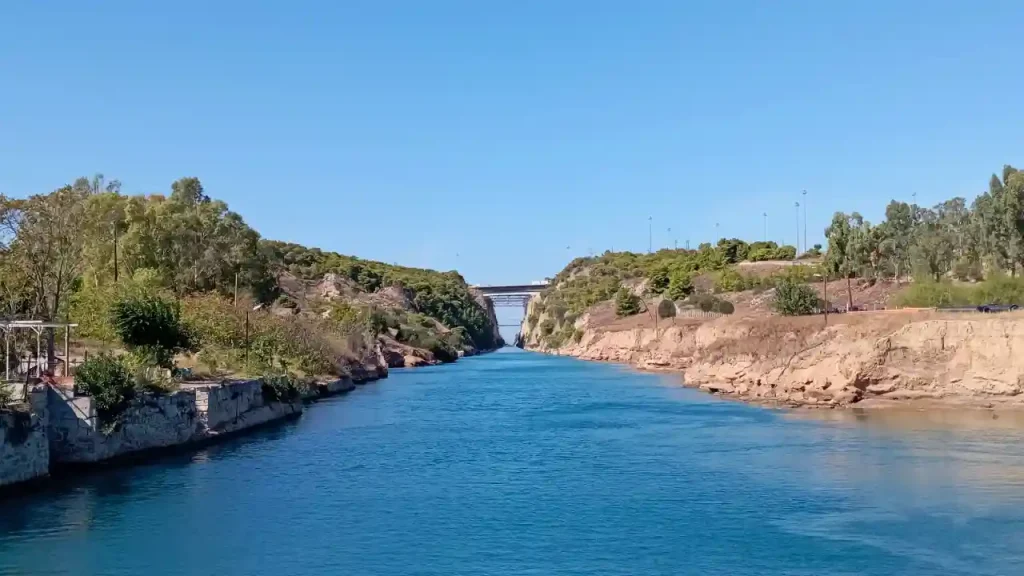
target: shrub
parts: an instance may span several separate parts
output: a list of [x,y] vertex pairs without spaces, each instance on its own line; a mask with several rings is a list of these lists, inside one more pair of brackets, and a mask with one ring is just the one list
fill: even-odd
[[183,309],[186,321],[202,344],[204,358],[215,359],[219,365],[228,370],[258,375],[275,370],[283,362],[296,368],[306,375],[336,375],[342,372],[342,367],[360,361],[370,347],[362,331],[351,334],[339,333],[332,320],[320,320],[298,316],[280,316],[262,311],[249,313],[249,343],[248,366],[245,362],[245,344],[246,308],[233,306],[230,300],[212,294],[191,297],[184,301]]
[[192,339],[185,325],[181,322],[179,309],[159,297],[151,296],[134,296],[118,300],[111,309],[112,323],[119,338],[129,348],[146,350],[162,367],[169,368],[173,367],[173,356],[177,351],[192,349]]
[[675,304],[672,300],[664,299],[659,302],[657,310],[658,316],[663,319],[668,318],[672,318],[676,316],[676,308]]
[[101,422],[109,426],[115,424],[118,417],[130,404],[135,395],[135,385],[131,374],[122,359],[105,353],[101,353],[86,360],[75,372],[75,394],[91,396]]
[[670,286],[670,277],[666,268],[662,266],[658,266],[648,277],[648,290],[654,294],[661,294]]
[[286,374],[269,374],[261,377],[261,392],[265,402],[296,402],[301,396],[301,387],[296,379]]
[[709,294],[696,295],[689,299],[688,303],[695,306],[705,312],[716,312],[726,314],[732,314],[734,310],[734,305],[730,302]]
[[692,282],[691,274],[682,270],[676,270],[671,274],[668,287],[667,296],[673,300],[682,300],[692,293],[694,288]]
[[777,284],[772,306],[780,314],[790,316],[812,314],[819,306],[819,300],[816,293],[810,286],[787,279],[783,279]]
[[732,269],[727,269],[718,274],[715,280],[715,284],[714,288],[716,292],[734,292],[744,290],[748,284],[745,278],[738,272]]
[[963,285],[945,281],[924,280],[915,282],[903,289],[896,297],[896,303],[902,306],[925,307],[972,306],[984,304],[1024,304],[1024,278],[1014,278],[999,274],[995,274],[983,282],[971,285]]
[[779,260],[792,260],[796,258],[796,249],[794,246],[784,245],[776,249],[774,253],[774,259]]
[[620,317],[624,317],[634,315],[640,312],[640,299],[627,289],[622,288],[617,292],[615,301],[616,307],[616,314]]

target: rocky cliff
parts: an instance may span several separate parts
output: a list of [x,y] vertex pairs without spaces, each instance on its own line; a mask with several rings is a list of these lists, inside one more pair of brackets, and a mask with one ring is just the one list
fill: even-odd
[[[341,274],[328,273],[318,278],[301,278],[289,273],[282,273],[277,280],[282,293],[272,308],[273,313],[284,316],[295,315],[333,322],[347,333],[363,333],[361,346],[352,346],[352,352],[363,357],[353,362],[355,369],[380,365],[385,371],[389,367],[412,367],[454,361],[460,356],[477,354],[503,346],[492,302],[485,296],[469,288],[462,282],[452,284],[451,292],[443,296],[448,302],[440,306],[434,296],[422,299],[431,307],[420,306],[415,291],[400,284],[382,285],[372,290]],[[444,315],[438,314],[436,308],[447,310],[458,309],[458,313]],[[476,322],[469,328],[458,323],[471,317]],[[444,318],[453,325],[446,325],[440,318]]]
[[580,339],[552,349],[525,330],[527,348],[585,359],[626,363],[642,368],[682,371],[686,385],[746,400],[787,405],[834,406],[882,404],[892,401],[927,400],[977,405],[1024,406],[1024,313],[995,317],[976,315],[944,315],[932,312],[876,312],[833,317],[829,326],[824,326],[821,317],[789,318],[732,318],[662,321],[662,327],[640,326],[629,329],[607,329],[588,325],[585,317],[580,323],[583,328]]

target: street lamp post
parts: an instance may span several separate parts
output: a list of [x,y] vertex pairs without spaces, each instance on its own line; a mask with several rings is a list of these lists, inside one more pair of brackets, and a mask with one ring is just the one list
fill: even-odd
[[[800,203],[795,201],[796,217],[796,236],[795,240],[797,251],[796,249],[797,255],[799,254],[800,240]],[[793,258],[796,259],[796,256]]]
[[802,194],[803,198],[804,220],[804,251],[809,250],[809,246],[807,240],[807,203],[806,199],[807,195],[807,191],[803,189]]
[[763,214],[763,241],[767,243],[767,214],[765,211]]

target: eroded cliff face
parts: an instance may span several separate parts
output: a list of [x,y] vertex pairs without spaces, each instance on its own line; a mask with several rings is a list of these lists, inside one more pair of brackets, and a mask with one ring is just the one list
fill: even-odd
[[503,347],[505,343],[500,333],[499,324],[496,314],[494,305],[492,300],[485,295],[474,289],[469,289],[476,303],[483,309],[489,320],[495,344],[495,349]]
[[643,327],[627,330],[607,330],[587,326],[579,342],[551,349],[528,335],[529,349],[574,356],[582,359],[628,363],[641,368],[682,371],[686,385],[747,400],[788,405],[840,406],[926,399],[954,403],[1024,407],[1024,313],[1001,316],[952,316],[920,312],[880,312],[847,315],[824,327],[821,318],[723,318],[707,321],[676,321],[658,329]]

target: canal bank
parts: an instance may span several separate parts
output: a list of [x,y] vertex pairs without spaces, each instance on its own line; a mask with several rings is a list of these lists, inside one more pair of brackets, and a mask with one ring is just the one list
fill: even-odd
[[98,416],[93,397],[75,396],[71,391],[48,385],[38,385],[29,390],[27,401],[16,410],[0,413],[0,495],[23,484],[43,481],[51,475],[58,475],[70,469],[96,465],[113,460],[138,459],[157,451],[198,446],[235,434],[301,415],[307,404],[316,400],[349,392],[358,385],[387,376],[387,370],[374,367],[351,376],[315,383],[303,389],[301,396],[290,402],[270,397],[261,380],[243,380],[216,382],[183,383],[178,391],[167,394],[143,394],[135,398],[113,428],[104,426]]

